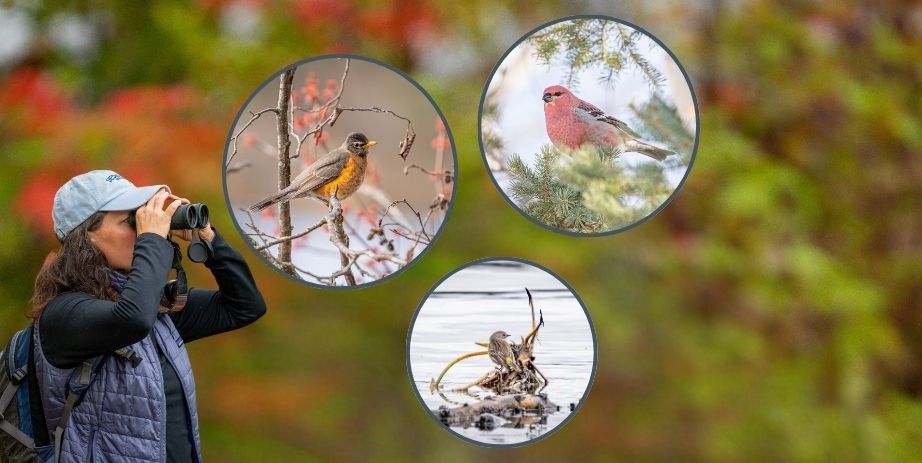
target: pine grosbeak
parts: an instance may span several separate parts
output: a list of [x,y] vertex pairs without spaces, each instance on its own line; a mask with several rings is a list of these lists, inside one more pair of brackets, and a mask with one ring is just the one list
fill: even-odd
[[550,139],[556,146],[574,149],[584,145],[589,145],[618,154],[629,151],[643,154],[659,161],[675,153],[663,148],[659,148],[640,140],[640,136],[625,123],[605,113],[595,106],[580,99],[563,86],[555,85],[544,89],[543,98],[547,132]]

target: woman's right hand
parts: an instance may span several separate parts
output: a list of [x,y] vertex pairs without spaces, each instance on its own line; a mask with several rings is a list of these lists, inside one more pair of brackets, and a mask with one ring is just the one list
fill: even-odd
[[178,199],[173,201],[164,209],[164,204],[167,199],[171,197],[170,193],[165,189],[161,189],[145,204],[140,207],[136,210],[135,219],[137,235],[148,232],[156,234],[166,238],[170,230],[170,224],[172,216],[181,203]]

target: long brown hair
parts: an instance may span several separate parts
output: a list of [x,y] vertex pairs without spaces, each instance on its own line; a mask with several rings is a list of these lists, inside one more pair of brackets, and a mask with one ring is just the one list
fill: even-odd
[[36,277],[30,309],[27,314],[30,319],[37,320],[47,304],[59,294],[69,291],[85,292],[95,298],[114,300],[110,287],[108,264],[104,256],[90,240],[89,233],[99,228],[106,213],[96,212],[66,236],[58,252],[50,254]]

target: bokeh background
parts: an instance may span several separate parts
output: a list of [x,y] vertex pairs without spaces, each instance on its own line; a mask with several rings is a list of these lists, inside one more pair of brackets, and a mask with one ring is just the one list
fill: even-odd
[[[49,215],[54,190],[72,175],[96,167],[112,168],[138,183],[167,182],[183,195],[212,205],[214,222],[240,250],[220,188],[222,146],[237,109],[265,76],[289,62],[325,52],[351,52],[371,56],[405,70],[428,89],[453,128],[460,164],[456,205],[443,233],[424,259],[397,278],[349,293],[300,287],[248,256],[271,312],[251,328],[189,344],[196,375],[205,455],[211,461],[653,461],[913,461],[922,458],[922,238],[922,67],[922,6],[897,2],[664,1],[586,2],[482,1],[447,3],[317,0],[288,2],[199,0],[189,3],[160,0],[141,10],[119,2],[98,2],[95,9],[63,9],[59,3],[9,2],[0,12],[0,215],[0,293],[3,337],[22,326],[33,279],[46,253],[56,248]],[[521,34],[556,17],[582,12],[609,14],[642,26],[669,46],[690,73],[702,108],[701,143],[691,176],[667,209],[639,227],[611,237],[580,239],[554,234],[531,223],[510,208],[491,184],[478,151],[476,113],[483,85],[496,60]],[[588,401],[572,422],[548,439],[517,450],[481,449],[439,430],[414,397],[405,368],[405,335],[414,308],[432,283],[463,262],[490,255],[518,255],[545,265],[571,283],[591,311],[599,341],[599,367]],[[208,274],[190,268],[192,283],[207,287]]]

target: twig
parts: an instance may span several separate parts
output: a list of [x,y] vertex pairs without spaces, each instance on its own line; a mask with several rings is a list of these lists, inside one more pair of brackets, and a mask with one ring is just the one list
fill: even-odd
[[247,235],[258,236],[264,244],[266,241],[265,237],[270,237],[274,239],[276,237],[267,234],[263,232],[255,225],[255,221],[253,217],[251,212],[247,209],[243,208],[239,208],[240,211],[248,215],[249,221],[246,225],[256,233]]
[[[363,196],[371,198],[381,208],[387,208],[393,201],[383,190],[376,186],[366,182],[362,187],[362,192]],[[409,229],[413,228],[411,220],[398,208],[391,210],[391,217],[395,220],[402,226]]]
[[[407,122],[407,130],[404,138],[400,143],[398,147],[399,149],[398,154],[404,161],[408,156],[411,148],[415,141],[416,135],[411,122],[408,118],[401,116],[393,111],[376,107],[366,108],[341,108],[337,106],[337,109],[343,112],[347,111],[368,112],[388,113],[398,118]],[[334,110],[334,114],[338,117],[338,115]]]
[[319,228],[325,224],[326,220],[322,219],[322,220],[315,224],[309,227],[303,231],[293,235],[289,236],[285,236],[274,240],[256,248],[256,251],[261,251],[266,249],[272,246],[299,238],[308,234]]
[[250,161],[246,160],[235,164],[231,166],[227,166],[226,170],[226,174],[230,174],[238,172],[242,170],[251,166],[252,164]]
[[421,226],[422,227],[420,231],[426,238],[426,240],[431,242],[431,238],[428,234],[425,229],[425,225],[422,220],[420,213],[413,208],[413,206],[405,199],[400,200],[396,200],[392,202],[386,208],[384,213],[380,219],[377,226],[382,227],[384,217],[386,217],[392,207],[398,204],[402,203],[406,205],[413,212]]
[[340,83],[337,94],[326,103],[316,108],[311,109],[307,109],[300,107],[293,108],[305,112],[318,112],[331,107],[334,109],[329,116],[312,130],[305,132],[302,137],[294,134],[297,143],[295,152],[291,158],[296,158],[300,156],[303,143],[310,135],[322,133],[323,128],[327,125],[333,126],[342,112],[338,106],[341,99],[344,88],[345,81],[349,71],[351,60],[347,58],[343,73],[341,77]]
[[[394,228],[387,228],[390,232],[402,238],[410,240],[417,240],[423,244],[427,245],[431,244],[431,241],[421,239],[421,234],[418,232],[410,234],[402,232],[398,229]],[[395,225],[395,226],[400,224],[384,224],[387,225]]]
[[233,149],[227,160],[225,165],[228,166],[231,162],[238,152],[237,140],[240,135],[252,124],[264,114],[270,112],[278,113],[278,108],[267,108],[254,113],[250,112],[252,118],[231,137]]
[[444,180],[449,178],[449,182],[454,179],[452,171],[448,170],[440,170],[432,171],[428,170],[423,167],[416,164],[411,164],[404,167],[404,174],[408,175],[410,169],[414,168],[419,170],[428,175],[435,177],[440,177]]
[[[297,266],[295,266],[295,268],[298,272],[313,278],[322,283],[325,281],[325,278],[319,275],[317,275],[311,272],[301,268]],[[331,283],[326,283],[329,284]]]
[[[344,219],[344,226],[351,235],[357,239],[361,241],[361,244],[370,249],[372,245],[368,240],[363,238],[359,232],[357,228]],[[387,273],[393,273],[394,270],[390,267],[388,261],[379,261],[377,263],[382,265]]]

